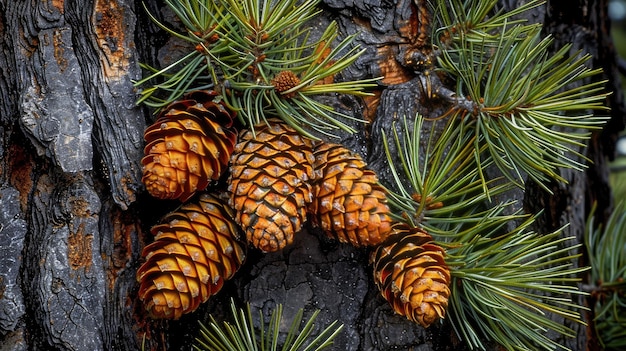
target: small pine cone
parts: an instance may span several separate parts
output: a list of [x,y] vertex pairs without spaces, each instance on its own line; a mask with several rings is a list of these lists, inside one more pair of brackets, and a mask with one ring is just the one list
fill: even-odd
[[152,196],[162,199],[179,199],[184,202],[197,191],[204,190],[212,179],[218,179],[225,170],[236,141],[236,130],[232,127],[234,116],[219,99],[217,93],[212,91],[196,91],[185,95],[182,99],[167,106],[153,125],[146,130],[144,136],[147,144],[144,150],[146,156],[141,160],[144,166],[143,181],[147,190]]
[[338,144],[326,143],[321,143],[314,149],[315,159],[314,167],[316,174],[316,180],[314,186],[314,200],[309,210],[314,216],[317,225],[321,226],[327,236],[358,247],[365,246],[375,246],[385,240],[391,229],[391,219],[385,191],[378,183],[378,179],[375,172],[366,168],[366,164],[359,155]]
[[395,223],[390,237],[371,254],[370,261],[373,265],[374,279],[382,294],[392,306],[396,313],[400,314],[424,327],[428,327],[437,320],[444,317],[450,294],[450,272],[444,258],[445,250],[432,242],[432,236],[418,228],[413,228],[403,223]]
[[142,255],[146,260],[137,273],[137,279],[140,283],[139,295],[150,315],[156,318],[178,319],[185,313],[191,312],[222,288],[224,281],[230,279],[241,266],[245,258],[246,247],[242,242],[238,226],[234,222],[230,208],[223,203],[224,201],[211,195],[203,194],[197,203],[188,203],[164,217],[162,224],[155,225],[151,230],[155,237],[155,241],[144,248]]
[[300,83],[300,79],[291,71],[282,71],[277,74],[275,78],[271,80],[271,84],[274,86],[276,91],[281,94],[286,98],[290,98],[294,97],[296,93],[292,92],[287,94],[283,94],[285,92],[295,87]]
[[231,194],[230,205],[235,209],[237,221],[245,231],[249,242],[264,252],[276,251],[293,242],[294,234],[299,231],[306,220],[306,209],[312,198],[311,187],[309,181],[313,175],[312,163],[313,163],[312,141],[302,136],[295,130],[278,120],[269,120],[270,125],[260,124],[255,127],[256,138],[250,130],[241,133],[239,142],[236,146],[232,156],[229,183],[229,190]]

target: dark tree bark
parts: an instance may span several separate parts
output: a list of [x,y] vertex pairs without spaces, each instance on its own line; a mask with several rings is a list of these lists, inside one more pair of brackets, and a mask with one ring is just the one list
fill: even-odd
[[[335,350],[459,350],[464,348],[447,323],[425,330],[394,314],[373,285],[366,251],[324,240],[316,232],[299,233],[295,243],[281,252],[264,255],[251,251],[244,266],[220,293],[197,311],[177,321],[150,321],[137,299],[135,276],[143,246],[150,240],[149,228],[177,203],[151,200],[142,190],[140,161],[143,154],[143,129],[153,120],[149,110],[134,106],[137,96],[132,81],[142,77],[138,62],[161,66],[172,60],[181,48],[147,18],[141,1],[27,0],[0,0],[0,281],[0,350],[131,350],[150,349],[188,350],[197,334],[197,320],[205,320],[208,314],[226,315],[230,297],[267,312],[281,302],[288,320],[304,305],[307,313],[320,308],[319,326],[337,319],[345,325],[335,344]],[[358,42],[369,50],[343,75],[351,79],[383,75],[385,79],[375,98],[362,102],[343,97],[333,102],[339,108],[372,120],[371,126],[343,139],[344,143],[365,156],[384,181],[390,177],[382,156],[381,133],[396,116],[422,114],[435,117],[443,112],[443,104],[426,100],[418,78],[404,57],[417,35],[416,6],[411,0],[369,2],[365,1],[324,0],[324,21],[337,20],[344,35],[359,32]],[[555,185],[551,196],[530,183],[526,192],[509,193],[509,198],[524,198],[528,211],[546,210],[538,231],[548,232],[570,223],[564,234],[582,238],[583,225],[592,202],[598,201],[600,221],[613,208],[606,160],[613,157],[616,134],[624,128],[625,109],[621,92],[617,90],[607,100],[612,119],[603,131],[595,134],[586,153],[594,163],[587,172],[564,172],[569,185]],[[550,1],[526,16],[532,22],[544,22],[546,34],[554,35],[557,47],[572,41],[577,49],[593,54],[593,66],[604,68],[609,90],[620,89],[616,55],[610,38],[606,0],[570,1]],[[577,338],[561,341],[574,350],[593,349],[593,334],[580,325]],[[146,6],[165,21],[173,22],[162,3],[147,1]],[[524,1],[502,0],[499,6],[512,10]]]

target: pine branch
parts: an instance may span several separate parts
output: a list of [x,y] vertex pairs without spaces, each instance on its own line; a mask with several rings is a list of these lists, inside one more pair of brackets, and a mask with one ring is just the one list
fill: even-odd
[[[365,123],[362,119],[340,113],[315,98],[321,95],[344,94],[359,96],[371,95],[368,90],[377,85],[377,78],[342,82],[335,82],[335,76],[353,63],[364,51],[353,45],[354,34],[339,41],[337,24],[332,21],[318,39],[311,40],[311,29],[306,23],[321,13],[317,6],[320,0],[307,0],[301,3],[296,0],[278,0],[274,1],[258,0],[167,0],[168,5],[184,25],[186,32],[180,33],[168,27],[149,14],[155,23],[170,34],[194,45],[195,49],[168,67],[160,69],[144,66],[151,74],[134,84],[138,86],[153,85],[142,89],[138,102],[159,109],[176,100],[189,91],[201,89],[215,89],[221,93],[226,104],[238,113],[240,120],[251,128],[273,117],[279,117],[303,134],[316,139],[315,133],[334,136],[333,131],[339,129],[352,133],[354,129],[346,122],[353,121]],[[330,45],[338,41],[337,47]]]
[[[151,14],[144,3],[144,9],[152,21],[169,34],[182,40],[195,45],[195,49],[165,68],[159,69],[145,65],[141,67],[152,73],[139,81],[134,82],[135,86],[142,87],[137,104],[145,104],[156,109],[155,113],[187,93],[196,90],[212,89],[217,78],[211,55],[207,55],[207,47],[214,47],[217,42],[216,36],[221,25],[229,21],[227,13],[212,0],[167,0],[166,3],[178,17],[186,28],[186,32],[180,33],[164,24]],[[224,50],[218,47],[215,51]]]
[[[432,122],[425,148],[421,146],[423,142],[422,131],[426,121],[418,114],[413,122],[412,130],[405,117],[402,126],[394,125],[394,134],[391,142],[383,131],[383,142],[397,192],[388,188],[390,203],[403,218],[410,218],[411,223],[444,221],[454,213],[456,221],[462,221],[464,212],[483,207],[492,196],[510,189],[509,183],[498,183],[498,179],[486,182],[481,181],[479,176],[481,167],[489,167],[493,162],[489,157],[477,161],[474,154],[475,136],[464,124],[453,118],[448,118],[441,133],[437,133],[437,124]],[[400,152],[396,155],[400,160],[400,164],[395,164],[389,147],[392,142]],[[483,145],[481,149],[487,148]]]
[[[555,349],[561,346],[546,336],[545,332],[551,330],[566,336],[573,336],[573,331],[548,317],[552,313],[583,324],[578,310],[584,309],[571,300],[572,295],[583,294],[576,285],[579,274],[588,268],[572,266],[579,255],[569,253],[577,250],[577,245],[572,245],[569,238],[559,238],[559,232],[543,235],[528,231],[536,218],[518,213],[505,214],[511,204],[492,204],[484,191],[477,164],[485,161],[473,157],[475,134],[456,118],[448,118],[441,133],[436,133],[434,122],[425,147],[421,146],[424,141],[421,135],[425,121],[418,116],[411,130],[405,118],[402,130],[393,135],[401,165],[394,165],[388,148],[387,153],[398,192],[390,191],[390,202],[395,211],[401,213],[395,218],[423,228],[435,239],[436,244],[447,249],[445,262],[451,269],[452,280],[449,314],[454,330],[473,348],[485,349],[484,340],[492,340],[511,350]],[[509,190],[509,185],[497,186],[489,183],[491,194]]]
[[576,268],[572,264],[580,255],[568,254],[578,246],[567,243],[574,238],[559,238],[559,232],[541,235],[528,231],[535,218],[530,217],[513,231],[495,236],[482,236],[487,231],[498,233],[511,219],[507,216],[491,217],[489,222],[480,224],[458,236],[451,236],[449,255],[454,261],[453,268],[452,299],[450,303],[450,314],[454,328],[472,347],[483,349],[482,336],[495,341],[510,350],[535,350],[539,348],[550,350],[563,347],[545,334],[550,330],[566,336],[574,337],[575,333],[567,327],[551,319],[548,314],[554,314],[583,324],[579,311],[585,308],[571,301],[571,295],[584,294],[577,289],[578,276],[588,268]]
[[[350,132],[355,132],[345,121],[349,120],[364,121],[338,112],[313,98],[319,95],[340,93],[361,96],[369,95],[368,89],[376,86],[377,79],[370,79],[346,82],[333,82],[335,75],[352,64],[364,52],[357,47],[351,47],[354,36],[345,37],[334,49],[329,45],[338,39],[337,25],[332,21],[318,40],[309,41],[310,29],[304,26],[308,20],[319,13],[315,8],[317,0],[307,1],[295,7],[295,0],[281,0],[269,11],[260,0],[249,0],[243,8],[232,13],[236,20],[223,36],[235,52],[228,57],[244,57],[246,60],[220,60],[221,68],[225,73],[226,82],[223,87],[223,94],[227,102],[237,110],[243,122],[251,126],[264,122],[271,116],[277,116],[305,135],[316,138],[308,129],[332,137],[332,131],[338,128]],[[236,0],[229,0],[229,6],[236,7]],[[256,23],[263,23],[258,29]]]
[[[480,145],[487,145],[487,152],[504,175],[511,181],[523,187],[526,175],[549,191],[547,184],[550,180],[565,181],[559,174],[560,169],[584,170],[586,159],[581,151],[592,131],[600,129],[609,117],[592,115],[593,111],[606,111],[604,104],[607,94],[601,89],[605,82],[592,80],[601,72],[586,67],[589,56],[577,54],[568,56],[570,47],[566,46],[554,53],[550,53],[552,38],[540,38],[541,27],[537,25],[525,25],[507,20],[513,13],[501,13],[480,21],[479,16],[488,13],[485,2],[478,1],[466,2],[467,17],[452,5],[452,15],[443,10],[442,20],[445,25],[440,43],[439,66],[457,80],[457,95],[466,96],[475,103],[469,111],[466,106],[457,105],[457,116],[474,130],[477,142],[476,157],[481,155]],[[536,6],[539,2],[530,2],[527,6]],[[452,24],[456,20],[464,20],[459,24]],[[488,181],[482,174],[483,182]]]

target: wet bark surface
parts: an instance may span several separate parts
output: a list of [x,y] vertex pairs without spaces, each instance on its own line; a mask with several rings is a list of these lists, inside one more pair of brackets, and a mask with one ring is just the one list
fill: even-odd
[[[141,77],[139,62],[162,66],[176,57],[181,47],[148,19],[140,1],[28,0],[0,0],[0,279],[0,350],[132,350],[149,349],[188,350],[197,334],[199,320],[203,321],[212,313],[218,320],[227,315],[230,298],[239,303],[247,302],[267,315],[279,303],[283,304],[287,321],[303,306],[307,315],[319,308],[318,328],[336,319],[345,325],[334,346],[335,350],[463,350],[449,324],[424,329],[394,314],[373,284],[367,251],[329,241],[312,229],[299,234],[294,244],[281,252],[266,255],[250,250],[246,263],[222,291],[197,310],[177,321],[150,321],[138,301],[135,275],[143,246],[152,239],[148,229],[178,203],[152,200],[142,189],[140,160],[143,155],[143,131],[153,118],[151,111],[134,105],[138,93],[131,82]],[[382,145],[381,131],[390,132],[394,121],[417,112],[436,118],[446,107],[445,102],[426,100],[420,73],[406,59],[406,53],[419,35],[415,3],[407,0],[392,1],[328,0],[323,2],[324,16],[316,25],[323,29],[330,19],[338,21],[343,34],[360,33],[356,41],[368,51],[343,76],[350,79],[385,76],[374,97],[364,101],[341,97],[332,102],[336,107],[372,121],[355,135],[343,135],[342,142],[362,155],[383,180],[391,180]],[[608,97],[613,117],[608,127],[593,138],[587,155],[596,163],[585,173],[564,174],[570,185],[556,187],[552,196],[529,184],[524,202],[531,211],[546,209],[539,231],[548,232],[571,222],[564,235],[582,237],[583,223],[592,201],[599,201],[602,216],[613,206],[607,183],[606,157],[612,157],[616,133],[624,127],[623,96],[618,92]],[[608,89],[619,86],[615,55],[609,37],[605,1],[582,1],[575,6],[569,1],[551,1],[527,15],[531,22],[544,22],[546,34],[554,34],[557,45],[574,42],[574,48],[594,54],[594,66],[605,68]],[[148,9],[166,22],[173,19],[161,2],[146,2]],[[577,339],[563,341],[572,349],[583,350],[587,342],[586,330],[580,326]],[[500,2],[504,9],[516,8],[519,2],[510,0]],[[512,193],[510,198],[520,198],[524,194]]]

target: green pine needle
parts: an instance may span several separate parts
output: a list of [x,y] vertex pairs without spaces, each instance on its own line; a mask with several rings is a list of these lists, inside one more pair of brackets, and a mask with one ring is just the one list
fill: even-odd
[[[409,127],[409,121],[405,118],[402,125],[393,124],[393,140],[389,140],[383,131],[383,142],[395,185],[388,188],[389,201],[395,212],[401,214],[401,218],[409,219],[413,224],[423,221],[429,222],[446,221],[453,213],[456,221],[462,220],[462,212],[473,212],[477,207],[481,207],[490,197],[510,189],[510,184],[496,181],[482,182],[479,176],[480,168],[489,167],[493,162],[489,157],[480,161],[481,167],[477,167],[474,157],[474,135],[464,124],[452,118],[442,121],[446,125],[430,122],[430,130],[427,134],[428,138],[423,138],[424,119],[418,114],[412,122],[413,127]],[[389,146],[391,142],[395,145],[400,164],[395,164]],[[443,128],[439,133],[438,128]]]
[[[170,34],[194,45],[194,50],[167,67],[160,70],[144,66],[151,74],[134,84],[144,87],[137,102],[159,109],[178,99],[187,92],[200,89],[214,89],[222,93],[224,102],[234,110],[243,123],[253,129],[256,124],[264,123],[271,117],[278,117],[306,136],[317,138],[316,133],[334,137],[334,131],[340,129],[353,133],[352,123],[366,123],[362,120],[336,111],[315,97],[323,95],[347,94],[358,96],[370,95],[369,90],[377,85],[378,78],[339,82],[334,82],[334,77],[353,63],[365,51],[352,44],[355,34],[340,40],[337,25],[332,21],[318,39],[312,40],[311,28],[306,24],[321,13],[317,6],[320,0],[236,0],[167,0],[168,5],[186,28],[185,32],[179,33],[149,15],[155,23]],[[286,71],[292,73],[299,81],[292,86],[282,87],[280,92],[273,81],[280,73]]]
[[[547,184],[550,180],[565,181],[560,175],[560,169],[584,170],[587,161],[582,152],[592,131],[600,129],[609,117],[592,115],[592,111],[607,111],[604,105],[607,94],[602,89],[604,81],[594,81],[601,70],[591,70],[585,66],[590,56],[569,55],[570,46],[566,46],[554,53],[550,53],[552,38],[540,38],[541,27],[537,25],[524,25],[508,19],[515,12],[501,13],[479,21],[480,16],[487,14],[487,3],[482,1],[470,1],[465,4],[468,15],[464,15],[452,5],[450,13],[444,11],[441,21],[445,24],[441,33],[451,33],[455,20],[465,20],[463,28],[457,29],[453,37],[442,35],[439,44],[440,51],[439,62],[440,67],[457,80],[457,95],[468,96],[474,107],[473,111],[459,110],[456,116],[464,121],[475,131],[476,143],[475,157],[479,160],[482,156],[482,145],[487,145],[487,152],[505,177],[522,188],[526,177],[535,181],[549,191]],[[536,0],[527,4],[528,8],[539,5]],[[481,173],[482,180],[486,182],[486,177]]]
[[491,237],[482,235],[487,231],[500,232],[511,219],[507,216],[491,217],[490,223],[481,223],[457,236],[448,237],[449,253],[452,268],[451,299],[449,306],[449,313],[454,329],[472,348],[485,349],[483,338],[497,342],[508,350],[551,350],[564,347],[546,335],[549,330],[568,337],[575,337],[574,331],[551,318],[551,314],[583,324],[579,311],[585,309],[571,300],[572,296],[583,294],[577,287],[578,277],[587,267],[579,268],[572,265],[580,255],[571,253],[579,246],[570,244],[572,238],[559,238],[559,232],[543,235],[528,231],[535,218],[530,217],[513,231]]
[[[499,34],[503,27],[525,23],[523,19],[512,20],[512,18],[543,4],[546,0],[532,0],[508,12],[500,11],[494,13],[494,8],[497,4],[498,0],[469,1],[437,0],[436,22],[438,27],[436,38],[439,38],[439,44],[449,49],[454,47],[463,41],[497,44],[499,40]],[[534,31],[535,24],[522,27],[528,31]]]
[[[165,68],[159,69],[145,65],[141,67],[152,73],[139,81],[134,82],[135,86],[142,88],[137,104],[145,104],[158,110],[168,105],[190,91],[199,90],[205,90],[213,88],[216,80],[216,73],[208,53],[195,49]],[[214,0],[167,0],[166,3],[186,28],[186,32],[180,33],[164,24],[151,14],[144,3],[144,9],[152,21],[169,34],[193,45],[205,47],[216,44],[208,44],[219,31],[221,23],[228,23],[228,15]],[[217,45],[216,51],[223,50]]]
[[[270,116],[278,116],[301,133],[313,138],[317,138],[312,132],[334,137],[333,130],[340,129],[353,133],[354,129],[347,124],[348,120],[364,121],[341,113],[313,98],[318,95],[347,94],[358,96],[370,95],[367,90],[376,86],[377,78],[345,82],[326,81],[352,64],[364,51],[352,45],[354,35],[346,37],[332,49],[330,45],[338,40],[338,31],[336,22],[331,22],[319,39],[310,40],[310,29],[304,24],[320,12],[316,8],[320,0],[308,0],[296,6],[296,0],[277,0],[272,8],[264,0],[246,0],[240,9],[237,0],[228,0],[228,6],[233,9],[231,27],[222,35],[233,54],[219,61],[224,76],[223,93],[226,102],[236,110],[243,123],[252,127],[267,120]],[[292,72],[300,81],[288,89],[280,92],[275,89],[273,80],[279,73],[285,71]]]
[[[427,121],[417,115],[412,127],[406,118],[400,128],[394,125],[394,135],[391,143],[395,144],[400,163],[394,164],[390,149],[386,149],[397,191],[389,189],[389,201],[397,219],[422,227],[432,235],[438,245],[446,248],[446,262],[451,269],[451,297],[449,303],[449,317],[456,332],[472,348],[485,349],[484,341],[493,341],[510,350],[550,350],[563,347],[546,335],[549,330],[566,336],[573,336],[572,330],[551,319],[550,314],[582,323],[579,311],[584,308],[571,301],[572,296],[582,294],[577,288],[578,276],[588,268],[578,268],[573,265],[580,255],[572,254],[579,246],[570,244],[570,238],[559,238],[559,232],[541,235],[529,231],[536,217],[521,214],[510,209],[514,203],[492,204],[486,193],[499,194],[512,188],[508,183],[489,182],[487,192],[483,191],[483,183],[480,178],[477,162],[488,168],[491,159],[477,160],[473,157],[475,135],[465,124],[454,118],[432,122],[431,128],[425,127]],[[384,144],[390,143],[384,135]]]
[[315,327],[315,320],[320,310],[314,311],[310,318],[303,322],[303,309],[298,311],[288,330],[284,341],[281,346],[279,341],[282,330],[281,326],[284,322],[282,318],[282,305],[278,305],[272,312],[268,323],[264,322],[263,313],[259,311],[260,320],[258,331],[254,326],[254,321],[250,305],[246,304],[245,309],[237,309],[233,300],[231,300],[231,308],[234,324],[227,322],[220,324],[211,316],[207,327],[200,322],[200,337],[196,338],[194,349],[200,351],[288,351],[316,351],[325,349],[331,346],[335,338],[344,326],[335,321],[326,326],[317,336],[313,335]]
[[621,350],[626,349],[626,203],[622,202],[616,206],[604,227],[594,228],[595,224],[593,218],[595,211],[594,207],[587,221],[587,226],[585,232],[585,242],[591,266],[592,297],[595,301],[594,307],[595,317],[593,322],[599,340],[604,350]]

